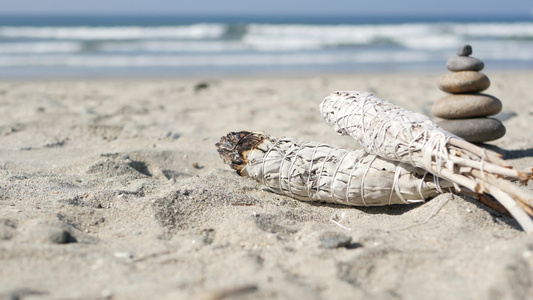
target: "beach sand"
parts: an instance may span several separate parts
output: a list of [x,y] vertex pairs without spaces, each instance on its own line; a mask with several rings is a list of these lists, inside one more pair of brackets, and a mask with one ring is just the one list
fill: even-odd
[[[0,89],[0,297],[10,299],[454,299],[533,299],[533,236],[526,235],[513,219],[485,207],[471,198],[443,194],[422,205],[361,208],[303,202],[268,192],[253,180],[240,177],[220,160],[214,144],[230,131],[251,130],[356,148],[351,138],[338,136],[321,118],[318,107],[323,98],[335,90],[368,91],[411,110],[429,114],[432,103],[446,94],[436,88],[437,73],[377,73],[278,78],[146,79],[117,80],[1,81]],[[499,116],[507,127],[507,135],[491,144],[516,168],[533,167],[533,114],[532,71],[485,72],[493,83],[486,92],[500,98],[505,106]],[[437,214],[424,224],[425,219],[440,208]]]

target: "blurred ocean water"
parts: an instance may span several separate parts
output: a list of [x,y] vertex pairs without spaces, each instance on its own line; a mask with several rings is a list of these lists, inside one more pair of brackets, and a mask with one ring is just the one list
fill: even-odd
[[262,74],[275,75],[289,74],[300,75],[316,73],[423,70],[445,70],[445,62],[462,44],[471,44],[474,50],[473,56],[484,61],[487,69],[533,69],[533,18],[444,18],[342,17],[177,17],[88,17],[0,16],[0,78],[117,77],[258,75]]

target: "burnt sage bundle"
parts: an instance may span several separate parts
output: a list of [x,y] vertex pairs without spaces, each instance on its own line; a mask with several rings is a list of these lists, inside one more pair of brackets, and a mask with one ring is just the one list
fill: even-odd
[[498,154],[469,143],[442,129],[426,116],[406,110],[368,93],[360,92],[335,92],[325,98],[320,107],[322,116],[339,134],[351,136],[363,149],[358,150],[344,149],[325,144],[299,141],[291,138],[274,138],[265,133],[244,131],[228,133],[217,145],[221,158],[241,175],[251,177],[277,193],[305,201],[319,201],[358,206],[372,206],[417,203],[446,191],[492,195],[518,222],[526,232],[533,233],[533,197],[526,191],[517,186],[513,181],[526,182],[533,178],[533,170],[515,170],[504,162]]

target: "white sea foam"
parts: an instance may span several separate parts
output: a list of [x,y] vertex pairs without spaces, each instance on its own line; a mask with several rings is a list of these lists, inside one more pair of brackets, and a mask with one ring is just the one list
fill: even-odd
[[365,45],[391,43],[402,45],[408,48],[419,49],[445,49],[456,46],[469,40],[490,37],[524,39],[533,37],[533,23],[471,23],[467,24],[445,23],[414,23],[412,24],[380,25],[268,25],[254,24],[250,25],[243,40],[254,45],[261,45],[271,48],[275,46],[286,47],[288,41],[292,40],[290,46],[296,49],[315,48],[323,46],[342,45]]
[[20,42],[16,43],[0,43],[0,53],[14,53],[18,54],[31,53],[72,53],[80,51],[83,48],[81,43],[73,42],[35,42],[31,43],[25,42]]
[[519,22],[517,23],[483,23],[479,24],[475,23],[467,24],[454,24],[450,25],[451,31],[457,35],[473,37],[488,37],[511,38],[533,38],[533,23],[529,22]]
[[105,52],[136,52],[140,51],[149,52],[221,52],[247,50],[249,47],[238,41],[222,41],[218,40],[214,41],[179,41],[157,40],[145,40],[143,41],[132,41],[110,42],[103,42],[98,46],[98,50]]
[[197,25],[181,26],[138,27],[140,26],[110,27],[0,27],[0,37],[19,38],[61,39],[90,40],[114,40],[137,39],[172,38],[185,38],[198,39],[217,38],[223,35],[226,31],[226,26],[222,24],[195,24]]
[[289,36],[291,37],[283,36],[267,36],[251,35],[247,35],[242,38],[242,43],[251,49],[262,51],[282,51],[293,50],[291,51],[320,49],[328,45],[328,41],[314,38],[305,37]]
[[256,40],[260,38],[266,38],[280,37],[285,39],[294,38],[304,41],[309,44],[313,40],[315,43],[329,46],[334,45],[359,45],[401,40],[405,38],[418,37],[418,38],[430,36],[435,34],[435,27],[431,24],[410,24],[388,25],[289,25],[285,25],[281,26],[275,25],[249,25],[247,36],[252,37]]

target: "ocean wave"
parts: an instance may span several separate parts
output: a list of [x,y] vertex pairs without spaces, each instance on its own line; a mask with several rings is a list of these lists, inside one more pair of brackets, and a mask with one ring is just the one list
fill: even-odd
[[121,52],[125,53],[130,52],[219,52],[240,51],[249,49],[250,48],[238,41],[222,41],[218,40],[212,41],[179,41],[151,40],[149,41],[136,41],[114,42],[103,42],[97,45],[97,50],[105,52]]
[[533,37],[533,22],[518,22],[516,23],[484,23],[478,24],[474,23],[466,24],[450,24],[451,32],[457,35],[472,37],[484,37],[507,38],[528,39]]
[[348,65],[369,66],[419,65],[424,66],[445,65],[446,60],[453,55],[459,46],[469,44],[474,47],[474,57],[503,65],[511,64],[528,66],[533,62],[533,22],[516,23],[418,23],[366,25],[362,24],[316,25],[296,24],[200,24],[174,26],[44,27],[24,27],[8,26],[0,27],[0,67],[25,69],[51,67],[59,69],[84,68],[100,69],[119,68],[126,70],[133,68],[160,68],[231,67],[255,69],[262,69],[291,66],[304,68],[308,66],[321,66],[325,69],[334,66],[341,68]]
[[[519,23],[421,23],[358,25],[314,25],[292,24],[250,24],[246,25],[216,24],[199,24],[176,26],[158,26],[150,27],[128,26],[92,27],[0,27],[0,45],[4,48],[14,49],[21,45],[8,43],[19,42],[28,42],[28,52],[50,51],[56,46],[59,52],[67,52],[78,47],[72,44],[42,44],[51,41],[81,41],[85,43],[80,51],[102,51],[133,52],[137,51],[174,52],[216,52],[246,50],[269,51],[301,51],[340,47],[378,46],[382,45],[396,46],[416,50],[439,50],[456,48],[460,44],[480,40],[495,39],[505,41],[513,40],[526,41],[533,40],[533,21]],[[7,49],[3,53],[13,51]],[[32,40],[36,45],[31,45]]]
[[275,25],[253,24],[249,25],[242,41],[267,49],[277,45],[281,47],[289,46],[296,49],[327,47],[339,45],[367,45],[384,44],[399,45],[413,49],[445,49],[454,48],[458,45],[473,40],[491,38],[527,40],[533,38],[533,22],[522,22],[520,23],[468,23],[464,24],[452,23],[418,23],[370,25]]
[[209,39],[218,38],[224,35],[227,27],[223,24],[195,24],[184,26],[167,26],[149,27],[129,26],[119,27],[121,26],[103,27],[8,27],[10,26],[0,27],[0,37],[11,38],[54,39],[93,40],[117,40],[140,39],[175,38],[198,39]]
[[320,49],[333,44],[328,44],[327,41],[314,38],[302,37],[298,37],[268,36],[248,35],[244,35],[241,42],[249,48],[260,51],[286,51],[311,50]]
[[14,53],[18,54],[33,53],[73,53],[81,51],[83,48],[83,44],[76,42],[34,42],[30,43],[24,42],[17,43],[0,43],[0,53]]

